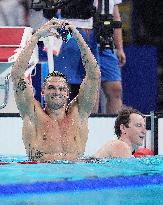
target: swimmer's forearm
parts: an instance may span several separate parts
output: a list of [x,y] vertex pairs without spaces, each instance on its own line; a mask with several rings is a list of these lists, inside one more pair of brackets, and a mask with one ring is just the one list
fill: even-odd
[[82,36],[77,29],[73,28],[72,30],[73,36],[77,42],[81,52],[81,56],[83,64],[85,68],[86,74],[89,75],[90,78],[97,78],[95,79],[99,78],[100,74],[100,72],[99,65],[98,65],[96,60],[90,49],[84,40]]
[[15,79],[20,78],[18,79],[22,78],[28,66],[28,64],[32,55],[34,49],[40,37],[39,36],[36,32],[35,34],[33,34],[30,40],[23,50],[22,51],[14,64],[12,68],[11,75],[12,73],[12,78]]
[[15,63],[12,70],[12,75],[13,79],[22,78],[28,66],[28,64],[32,55],[34,49],[40,37],[41,39],[41,37],[54,36],[52,35],[56,36],[56,33],[54,33],[50,30],[53,28],[58,29],[56,28],[60,27],[60,22],[56,19],[53,18],[38,29],[32,36],[27,46],[23,49]]

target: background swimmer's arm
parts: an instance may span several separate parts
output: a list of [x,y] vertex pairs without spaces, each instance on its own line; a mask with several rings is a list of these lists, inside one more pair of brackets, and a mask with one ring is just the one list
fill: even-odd
[[80,87],[79,93],[78,96],[78,104],[79,112],[81,117],[89,116],[95,104],[99,88],[100,78],[100,72],[99,67],[95,58],[92,53],[90,49],[85,42],[78,30],[76,29],[72,26],[70,26],[70,28],[72,31],[73,36],[77,42],[81,52],[81,56],[84,67],[85,67],[86,75]]

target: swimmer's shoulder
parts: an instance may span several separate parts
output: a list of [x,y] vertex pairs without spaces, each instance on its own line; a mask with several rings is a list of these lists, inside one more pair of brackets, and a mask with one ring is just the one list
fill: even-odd
[[112,142],[110,145],[110,152],[113,157],[131,157],[132,155],[131,150],[127,143],[124,142],[118,139],[113,141]]
[[67,114],[72,114],[72,115],[74,114],[76,118],[79,117],[80,122],[84,124],[86,123],[87,125],[89,115],[88,114],[84,109],[84,107],[83,109],[80,105],[80,103],[77,95],[68,105],[66,109]]
[[33,104],[31,106],[30,110],[27,112],[24,113],[26,114],[21,116],[24,121],[26,118],[32,119],[31,120],[35,118],[36,116],[40,114],[40,115],[44,113],[45,113],[40,103],[40,102],[35,99],[34,98]]
[[110,141],[106,142],[95,154],[94,157],[98,158],[102,158],[111,157],[111,153],[112,143],[114,141]]
[[67,114],[72,112],[76,107],[77,110],[78,106],[78,96],[77,96],[71,101],[70,102],[67,106],[66,110]]
[[114,140],[110,141],[108,141],[101,149],[100,148],[94,156],[98,158],[117,157],[129,157],[131,156],[131,152],[129,146],[125,143],[117,139]]

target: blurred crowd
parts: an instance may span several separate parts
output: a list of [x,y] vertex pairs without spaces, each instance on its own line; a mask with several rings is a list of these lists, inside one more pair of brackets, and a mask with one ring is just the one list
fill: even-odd
[[28,15],[29,11],[28,7],[27,2],[26,0],[0,0],[0,25],[3,26],[19,26],[28,25]]
[[45,18],[43,16],[42,11],[37,11],[39,12],[30,9],[31,3],[31,1],[25,0],[0,0],[0,26],[30,26],[35,29],[39,28],[41,24],[42,24],[45,22]]

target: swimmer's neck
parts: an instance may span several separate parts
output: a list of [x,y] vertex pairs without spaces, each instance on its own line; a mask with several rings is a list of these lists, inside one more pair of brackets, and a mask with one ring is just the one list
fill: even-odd
[[135,149],[135,147],[129,139],[125,137],[122,136],[118,139],[121,141],[122,141],[127,144],[130,148],[130,149],[132,153]]
[[66,115],[66,108],[64,107],[57,109],[52,109],[46,106],[44,110],[45,112],[51,119],[60,120],[64,119],[64,118]]

